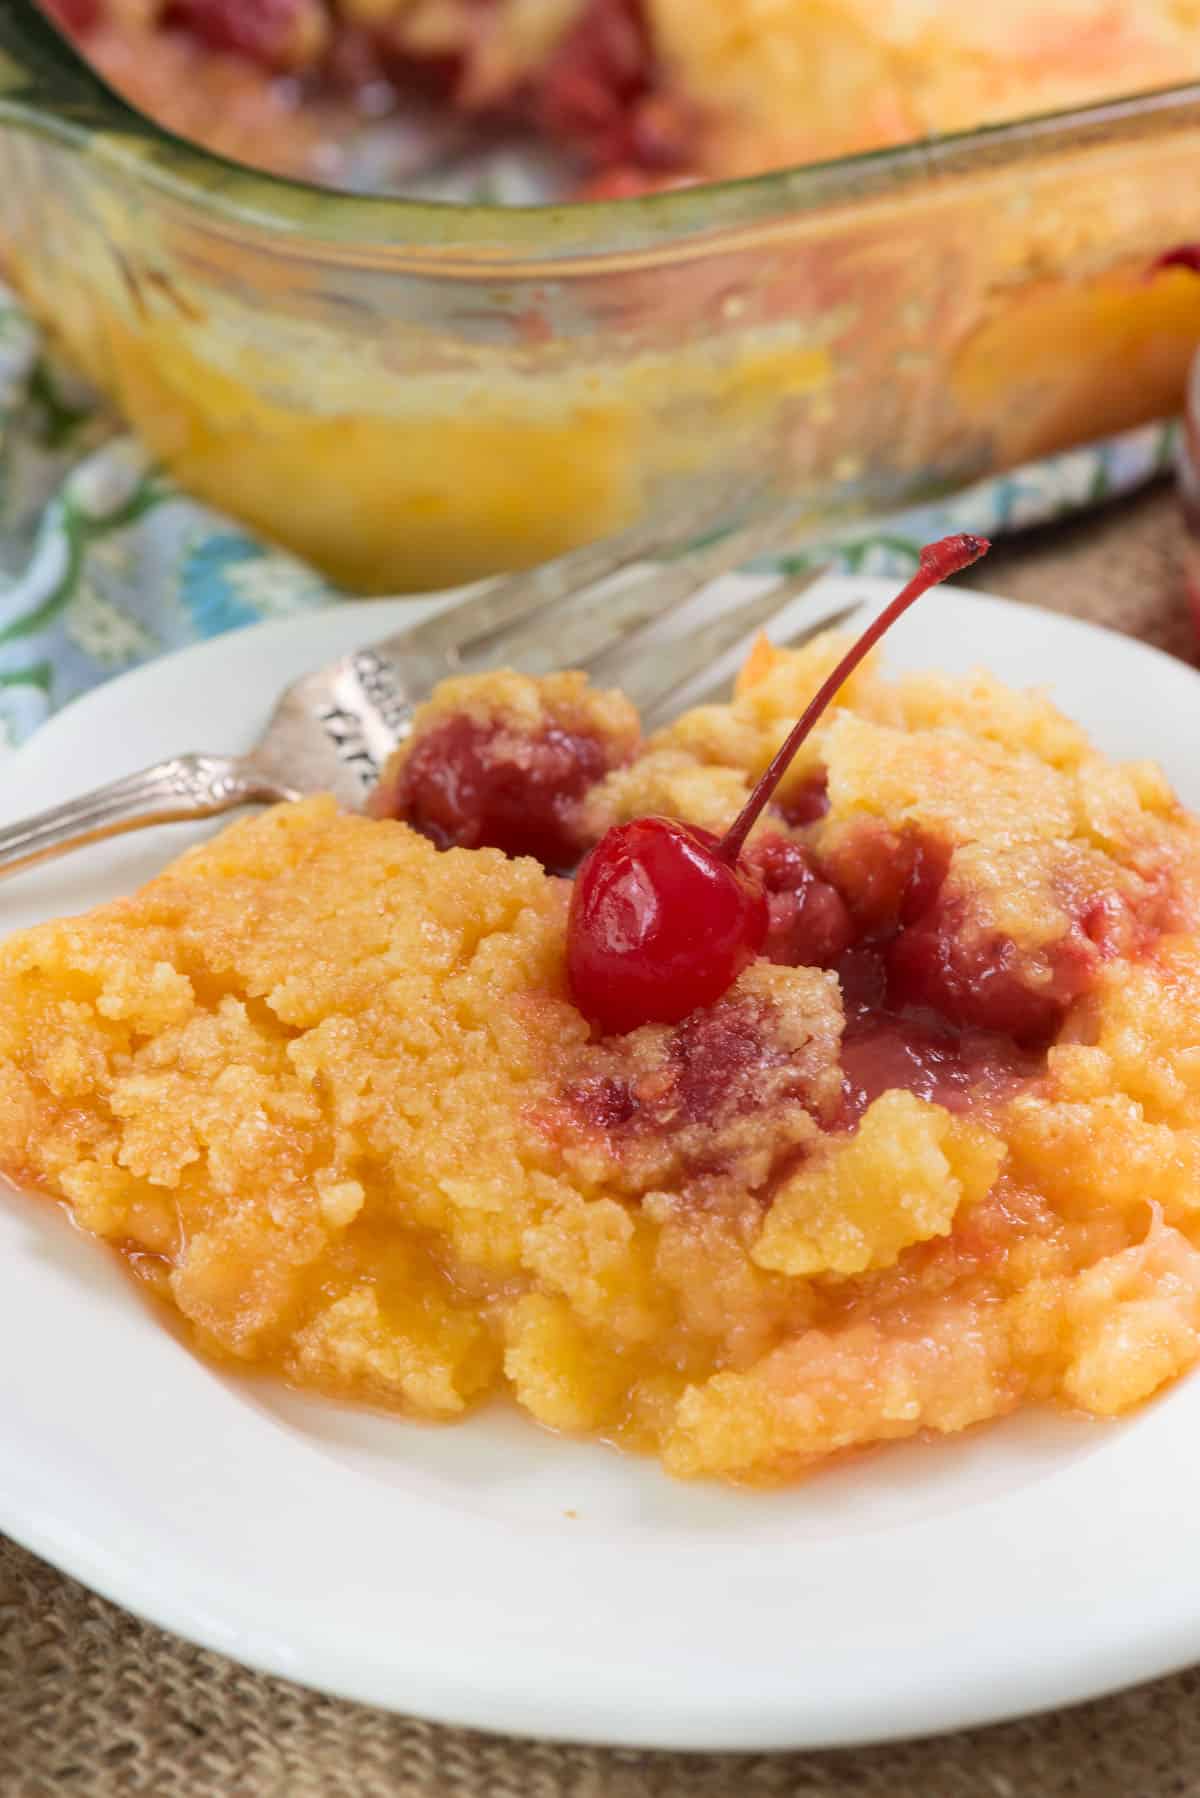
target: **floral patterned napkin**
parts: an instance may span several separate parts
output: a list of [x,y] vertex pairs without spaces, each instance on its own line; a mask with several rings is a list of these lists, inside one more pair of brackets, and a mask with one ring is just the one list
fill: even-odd
[[[19,743],[55,710],[98,683],[159,654],[261,620],[301,613],[334,602],[339,593],[310,568],[185,495],[159,470],[96,396],[51,354],[13,296],[0,286],[0,749]],[[1160,423],[977,485],[943,501],[869,524],[782,559],[789,570],[830,561],[852,573],[909,573],[921,543],[956,529],[990,535],[1055,519],[1135,488],[1171,465],[1175,427]]]

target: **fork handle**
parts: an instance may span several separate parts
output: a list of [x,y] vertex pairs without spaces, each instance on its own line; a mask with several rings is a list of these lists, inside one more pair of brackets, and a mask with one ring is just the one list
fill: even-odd
[[264,776],[248,758],[189,754],[171,758],[0,830],[0,878],[79,847],[136,829],[174,821],[196,820],[218,815],[249,803],[266,803],[295,798],[297,794]]

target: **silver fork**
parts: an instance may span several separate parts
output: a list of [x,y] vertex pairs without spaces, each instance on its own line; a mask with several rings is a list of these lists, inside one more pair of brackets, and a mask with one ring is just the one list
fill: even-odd
[[[645,558],[662,547],[659,533],[646,525],[571,553],[535,570],[478,585],[442,612],[293,682],[280,696],[261,739],[242,756],[186,752],[0,830],[0,876],[124,832],[163,823],[207,818],[247,805],[289,800],[328,790],[347,808],[361,810],[383,764],[411,730],[414,711],[442,678],[506,665],[537,674],[557,668],[580,668],[599,684],[620,684],[651,727],[669,716],[673,699],[685,692],[741,641],[763,627],[818,578],[819,570],[772,582],[693,628],[664,639],[662,624],[686,619],[685,609],[721,576],[785,539],[792,509],[776,508],[754,522],[672,562],[647,565]],[[819,620],[804,637],[843,621],[852,607]]]

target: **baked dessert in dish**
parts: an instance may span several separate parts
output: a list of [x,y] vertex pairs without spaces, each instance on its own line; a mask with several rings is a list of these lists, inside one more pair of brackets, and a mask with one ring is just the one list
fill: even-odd
[[[72,79],[21,82],[34,151],[14,141],[1,228],[6,276],[63,349],[185,491],[312,563],[345,592],[425,591],[536,563],[645,519],[683,543],[695,507],[730,526],[724,502],[748,484],[800,497],[814,530],[877,514],[1175,413],[1200,331],[1200,282],[1177,253],[1195,234],[1185,197],[1194,159],[1186,97],[1125,103],[1105,118],[1013,129],[1003,140],[894,156],[714,195],[689,184],[771,162],[901,141],[908,135],[1187,78],[1199,40],[1182,0],[953,9],[940,0],[857,11],[834,0],[765,4],[580,8],[568,0],[373,0],[371,7],[276,0],[48,0],[116,86],[168,124],[239,159],[338,187],[453,203],[453,212],[396,211],[257,181],[151,141],[116,169],[90,153],[75,175],[56,141],[74,142]],[[634,192],[663,181],[690,185],[643,208],[503,208],[499,202]],[[119,144],[134,126],[118,104],[98,99],[94,119]],[[27,59],[59,70],[53,40]],[[535,136],[512,154],[511,119]]]
[[[935,0],[721,0],[347,0],[46,0],[114,82],[163,121],[222,150],[276,167],[303,166],[320,175],[322,104],[359,95],[370,113],[387,106],[389,93],[428,96],[461,118],[521,122],[570,155],[598,182],[589,192],[621,194],[674,179],[727,177],[828,158],[1182,82],[1200,76],[1200,11],[1193,0],[1014,0],[999,9],[964,8]],[[318,107],[306,122],[304,99]]]
[[[446,1419],[505,1392],[542,1424],[659,1454],[671,1473],[758,1482],[789,1478],[841,1451],[923,1432],[953,1432],[1040,1401],[1109,1416],[1143,1400],[1200,1357],[1200,832],[1153,764],[1112,764],[1040,693],[1009,691],[988,675],[886,678],[873,656],[846,672],[847,639],[827,634],[797,652],[758,645],[727,703],[701,707],[643,742],[630,704],[571,675],[486,674],[438,690],[379,787],[372,818],[344,815],[320,797],[241,822],[185,855],[131,899],[20,933],[0,949],[0,1165],[11,1180],[59,1199],[180,1317],[203,1353],[341,1398]],[[699,923],[670,964],[646,903],[629,926],[629,868],[678,936],[678,891]],[[807,705],[809,733],[774,790],[755,786]],[[626,976],[647,954],[659,958],[648,998]],[[753,790],[764,808],[722,864]],[[713,990],[691,1001],[723,953]]]

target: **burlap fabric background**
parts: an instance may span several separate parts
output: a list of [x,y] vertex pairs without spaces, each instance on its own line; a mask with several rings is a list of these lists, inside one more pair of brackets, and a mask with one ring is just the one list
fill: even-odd
[[[279,1680],[263,1678],[139,1623],[0,1538],[0,1798],[94,1798],[143,1793],[163,1798],[557,1798],[881,1798],[1200,1798],[1200,1670],[1124,1695],[1050,1717],[946,1738],[867,1751],[758,1757],[651,1755],[544,1746],[447,1730],[319,1697]],[[1179,576],[1181,535],[1172,497],[1159,491],[1082,524],[1043,533],[993,555],[976,583],[1129,631],[1176,653],[1191,656],[1195,644]]]

